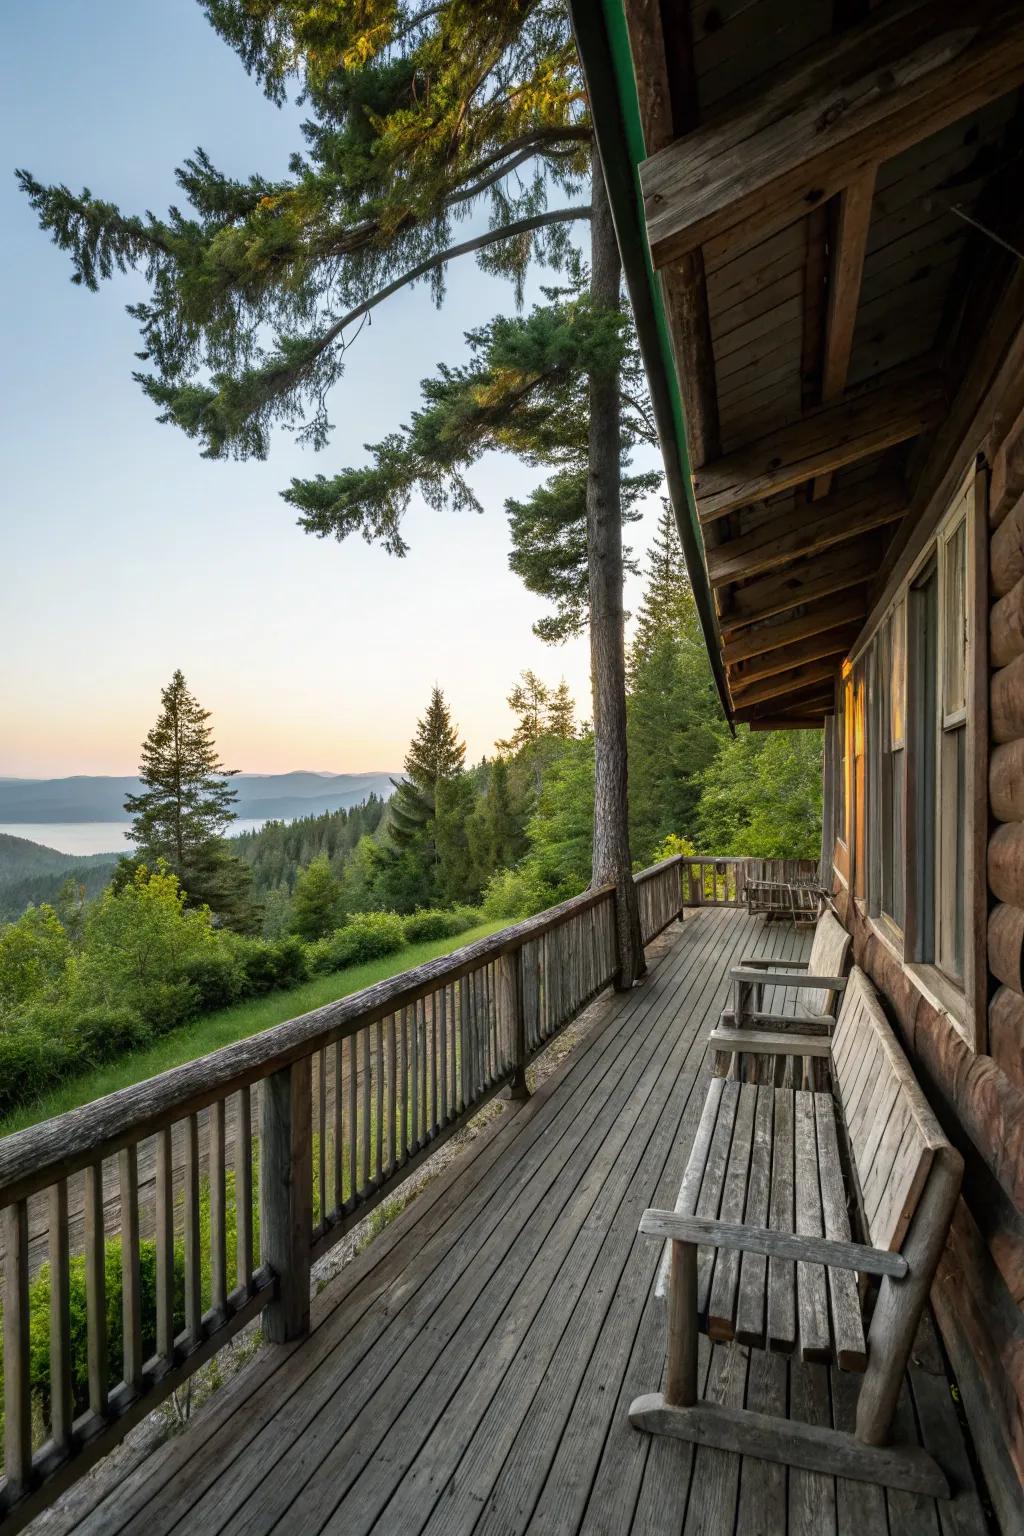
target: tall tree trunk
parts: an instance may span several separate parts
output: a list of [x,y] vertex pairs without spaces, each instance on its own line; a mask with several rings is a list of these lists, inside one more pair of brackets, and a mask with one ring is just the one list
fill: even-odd
[[[595,802],[593,848],[593,883],[615,883],[621,989],[629,988],[646,969],[640,927],[637,896],[632,877],[628,817],[623,575],[620,491],[621,461],[619,375],[617,370],[592,374],[589,383],[589,418],[587,503],[590,648],[595,754]],[[596,308],[618,309],[620,293],[620,258],[601,167],[595,151],[591,227],[591,296]]]

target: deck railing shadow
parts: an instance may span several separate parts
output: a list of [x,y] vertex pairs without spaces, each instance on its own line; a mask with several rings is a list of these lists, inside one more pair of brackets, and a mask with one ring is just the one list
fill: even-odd
[[[311,1266],[503,1088],[525,1095],[527,1065],[619,974],[615,888],[609,884],[358,993],[0,1141],[0,1193],[4,1246],[4,1478],[0,1485],[0,1529],[14,1532],[49,1503],[260,1313],[265,1337],[283,1343],[308,1329]],[[681,859],[677,855],[635,876],[645,945],[682,914]],[[30,1227],[46,1230],[49,1294],[44,1407],[34,1392],[29,1244]],[[86,1324],[85,1371],[74,1360],[70,1281],[84,1278]],[[77,1180],[74,1205],[84,1210],[83,1256],[72,1256],[68,1185]],[[104,1167],[116,1166],[118,1253],[111,1244]],[[107,1291],[111,1262],[120,1287],[116,1307]]]

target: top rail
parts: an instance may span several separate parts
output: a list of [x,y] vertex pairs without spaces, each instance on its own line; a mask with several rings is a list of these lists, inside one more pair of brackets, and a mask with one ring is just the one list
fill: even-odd
[[[611,884],[592,889],[508,928],[241,1041],[0,1140],[0,1209],[163,1129],[187,1114],[193,1113],[401,1009],[410,1007],[443,984],[458,981],[488,962],[517,951],[615,894]],[[657,866],[637,878],[645,880],[659,871]]]

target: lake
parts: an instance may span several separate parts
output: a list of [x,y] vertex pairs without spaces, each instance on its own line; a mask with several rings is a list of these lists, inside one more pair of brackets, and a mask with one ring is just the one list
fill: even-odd
[[[55,822],[39,824],[0,824],[0,832],[25,839],[66,854],[85,855],[100,853],[122,854],[128,851],[130,844],[125,835],[129,822]],[[252,820],[240,819],[233,823],[231,831],[235,834],[257,830],[265,824],[265,818]]]

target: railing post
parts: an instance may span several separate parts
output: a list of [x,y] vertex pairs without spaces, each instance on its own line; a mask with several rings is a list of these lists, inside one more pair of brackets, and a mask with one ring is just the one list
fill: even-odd
[[498,965],[499,1015],[508,1031],[513,1068],[510,1096],[513,1100],[525,1100],[531,1096],[526,1077],[527,1043],[521,979],[521,949],[517,949],[500,956]]
[[263,1311],[263,1333],[268,1340],[280,1344],[308,1333],[310,1309],[310,1260],[312,1225],[311,1057],[304,1057],[265,1079],[260,1086],[260,1242],[262,1262],[278,1276],[277,1294]]

